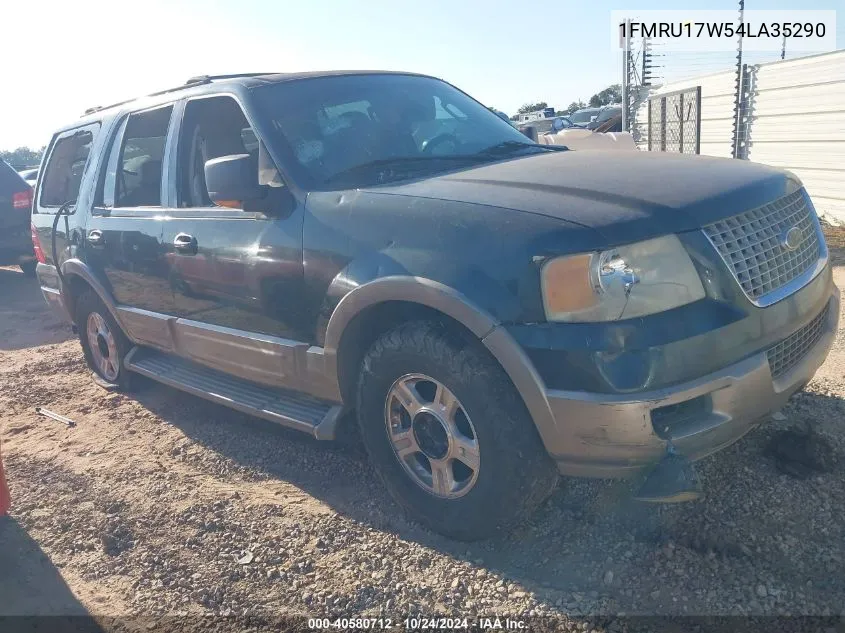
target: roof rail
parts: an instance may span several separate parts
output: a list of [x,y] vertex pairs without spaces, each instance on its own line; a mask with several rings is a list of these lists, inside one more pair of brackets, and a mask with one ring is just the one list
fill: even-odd
[[[273,74],[275,73],[240,73],[238,74],[216,75],[201,75],[189,78],[185,84],[175,87],[152,93],[145,96],[156,96],[185,89],[191,87],[210,83],[214,80],[239,78],[244,77],[254,77]],[[115,107],[134,101],[136,99],[130,99],[105,106],[96,106],[85,110],[83,117],[98,111]]]
[[209,83],[214,80],[240,78],[253,77],[276,74],[278,73],[268,73],[242,73],[218,75],[199,75],[188,79],[186,85],[204,84]]
[[86,116],[95,112],[102,110],[107,109],[121,105],[127,103],[135,99],[130,99],[119,102],[105,106],[96,106],[89,108],[85,110],[82,116]]

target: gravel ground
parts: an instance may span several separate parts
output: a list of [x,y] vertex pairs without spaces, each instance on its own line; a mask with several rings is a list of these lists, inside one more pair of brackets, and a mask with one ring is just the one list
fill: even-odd
[[[704,501],[672,506],[646,506],[629,500],[636,482],[563,480],[557,493],[532,519],[505,538],[467,545],[435,535],[407,520],[382,489],[353,436],[336,443],[320,443],[157,384],[146,384],[132,398],[102,391],[92,383],[73,335],[47,312],[36,286],[13,269],[0,269],[0,438],[13,496],[12,516],[0,521],[0,540],[21,546],[1,548],[0,615],[89,612],[101,616],[161,616],[178,614],[259,615],[554,614],[575,631],[587,616],[604,615],[603,626],[613,631],[613,617],[621,615],[842,614],[845,609],[845,433],[845,336],[841,329],[830,358],[804,392],[793,398],[780,419],[767,423],[731,447],[699,464],[707,495]],[[769,448],[780,432],[814,427],[820,469],[788,474]],[[35,414],[34,406],[43,406],[77,420],[74,429]],[[845,285],[842,248],[837,248],[836,283]]]

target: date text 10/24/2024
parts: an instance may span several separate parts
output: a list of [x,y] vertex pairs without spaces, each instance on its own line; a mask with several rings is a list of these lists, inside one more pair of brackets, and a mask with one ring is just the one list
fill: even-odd
[[505,617],[494,617],[461,618],[457,617],[452,618],[434,617],[409,617],[401,619],[381,618],[308,618],[308,628],[312,630],[382,630],[397,629],[409,631],[426,630],[456,631],[463,630],[522,630],[527,629],[527,624],[522,620]]

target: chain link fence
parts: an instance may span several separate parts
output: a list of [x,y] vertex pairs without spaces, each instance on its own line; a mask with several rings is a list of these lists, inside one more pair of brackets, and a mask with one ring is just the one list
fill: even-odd
[[648,98],[648,151],[662,151],[674,153],[695,154],[700,153],[701,93],[700,86],[689,89],[655,96]]

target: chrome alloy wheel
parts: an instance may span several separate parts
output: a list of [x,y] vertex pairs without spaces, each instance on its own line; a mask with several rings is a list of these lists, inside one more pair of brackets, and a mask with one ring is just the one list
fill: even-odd
[[480,464],[480,453],[477,435],[474,426],[460,402],[451,391],[433,378],[420,374],[407,374],[395,381],[389,391],[385,402],[385,417],[389,439],[400,462],[415,483],[434,496],[441,498],[458,498],[469,492],[477,481]]
[[114,382],[118,378],[120,361],[115,338],[105,319],[98,312],[91,312],[87,319],[86,332],[91,355],[94,364],[106,380]]

